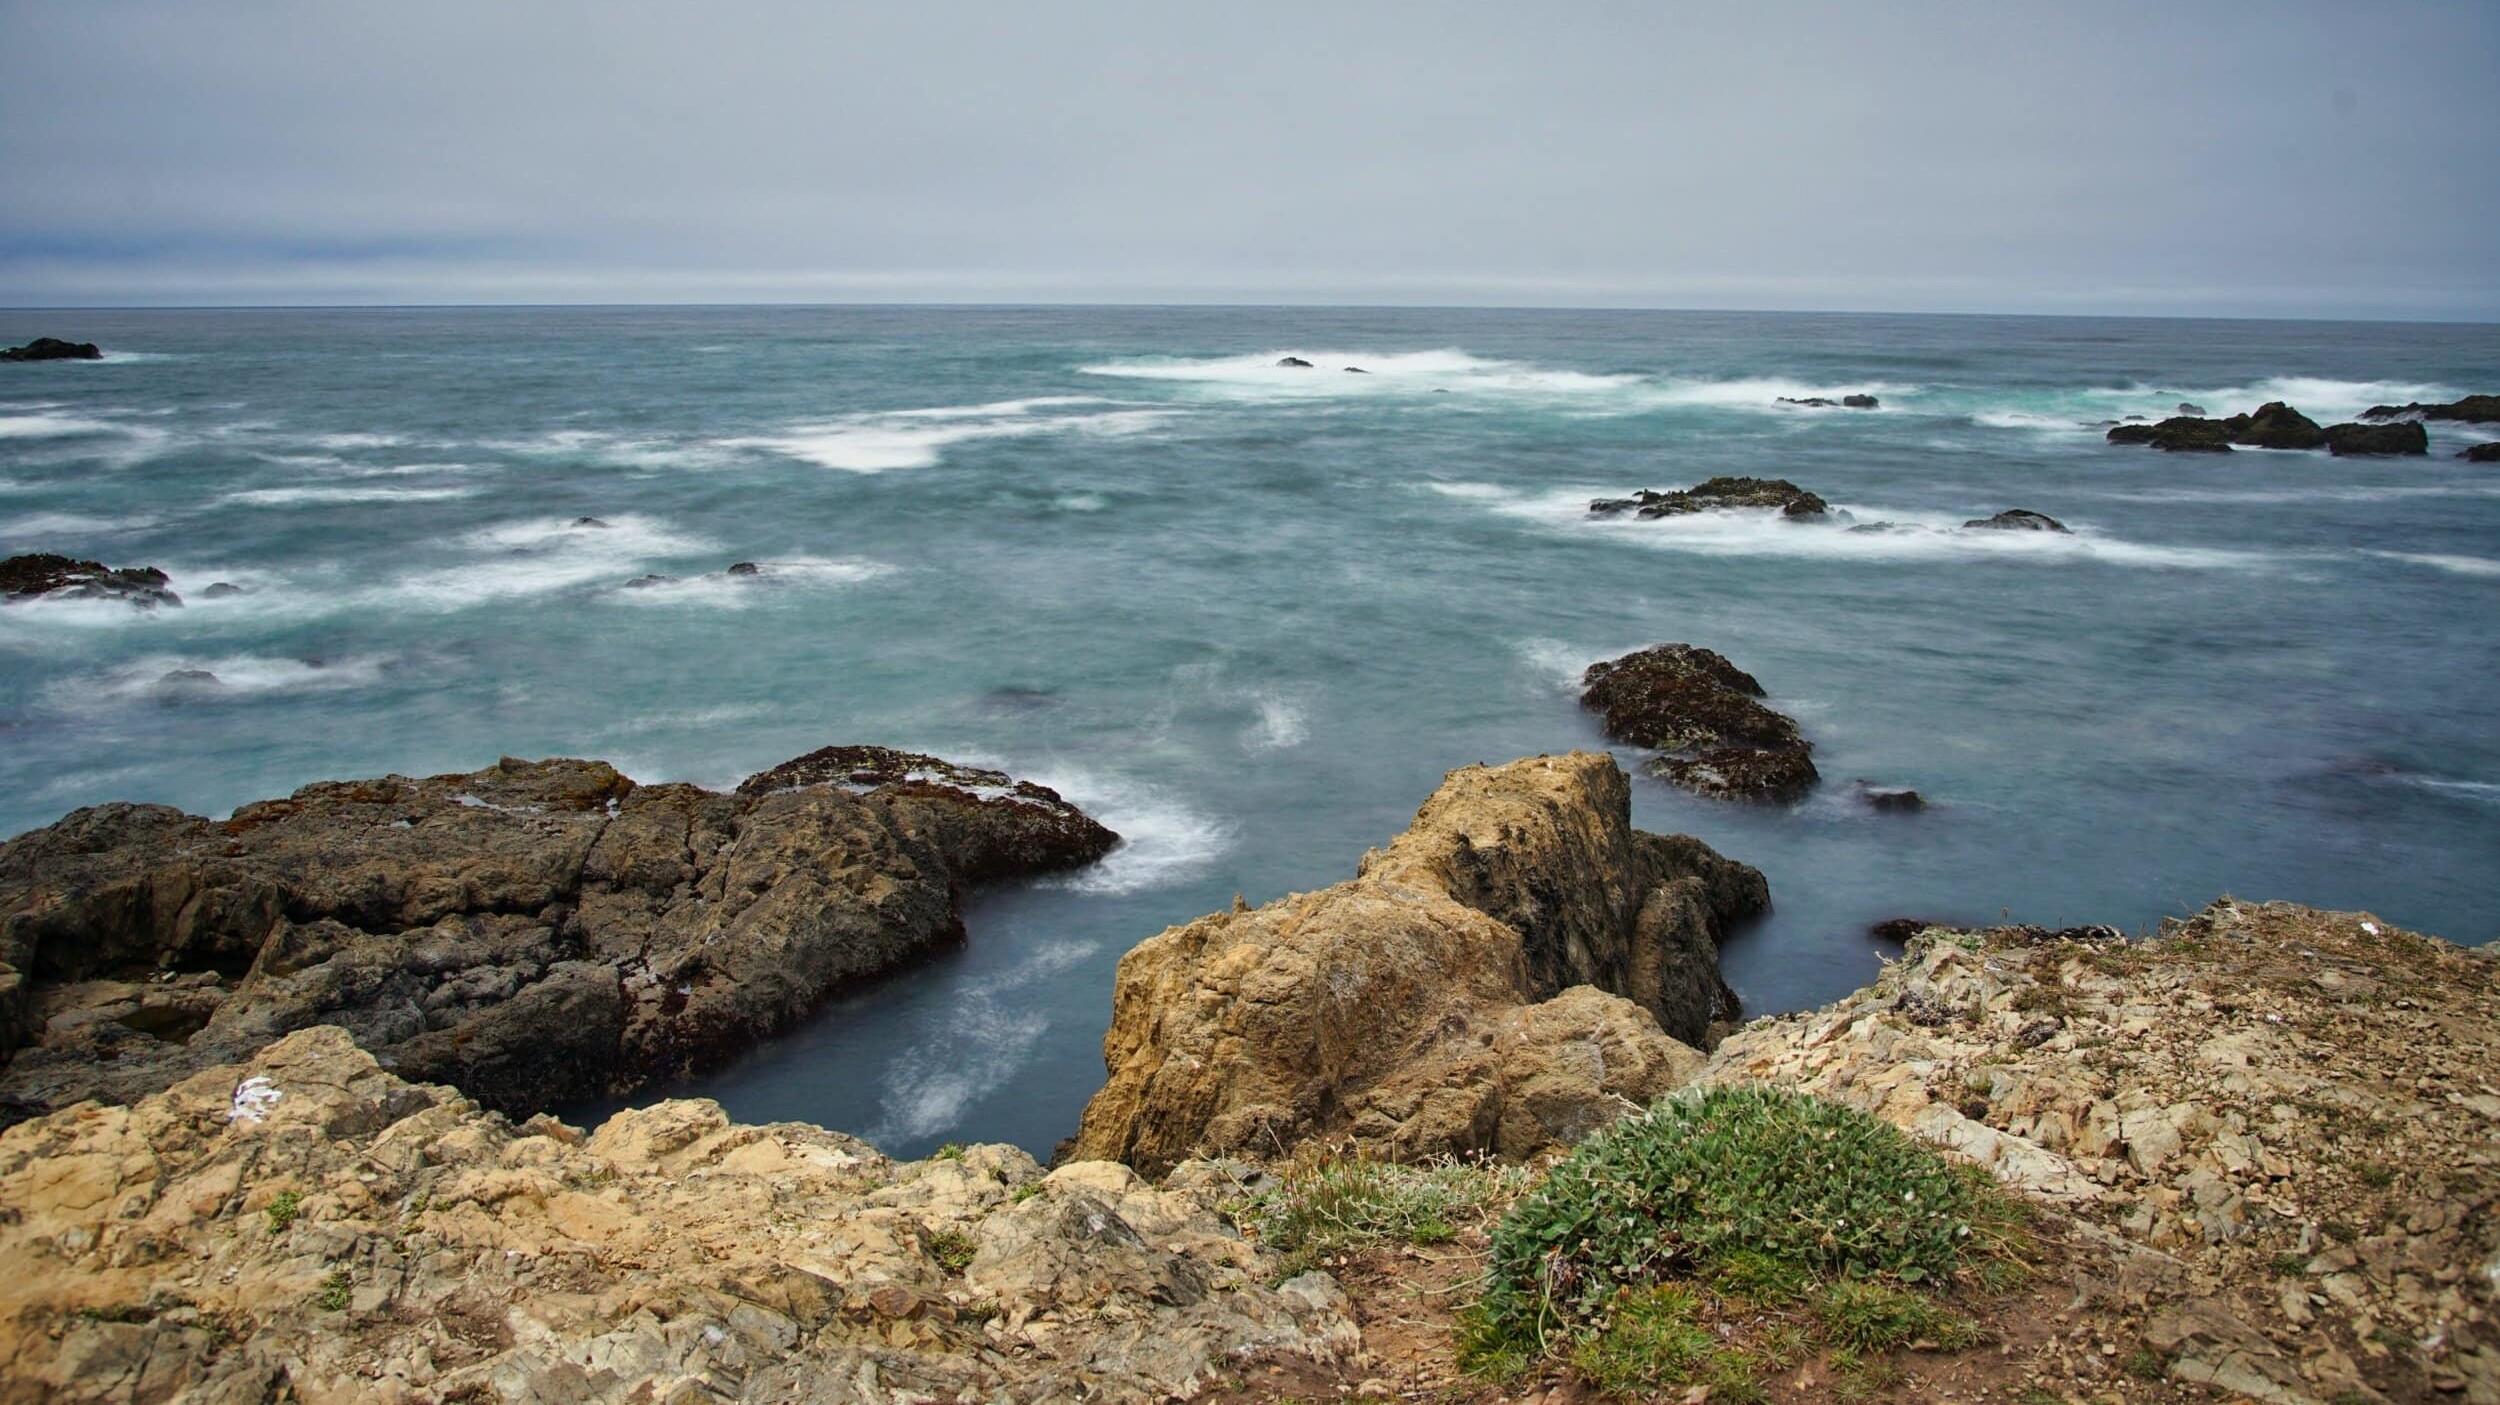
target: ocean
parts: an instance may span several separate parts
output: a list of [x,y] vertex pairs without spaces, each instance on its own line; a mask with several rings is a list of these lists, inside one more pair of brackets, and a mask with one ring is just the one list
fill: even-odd
[[[320,779],[474,769],[504,755],[604,757],[636,778],[719,785],[821,745],[865,741],[998,766],[1057,787],[1127,837],[1096,869],[975,898],[965,946],[854,994],[722,1073],[648,1094],[716,1096],[740,1119],[817,1121],[912,1156],[944,1141],[1007,1140],[1046,1154],[1100,1081],[1113,963],[1138,939],[1206,912],[1342,880],[1457,765],[1605,744],[1573,687],[1587,663],[1660,641],[1707,644],[1755,674],[1817,744],[1824,785],[1793,808],[1713,801],[1636,779],[1636,822],[1695,835],[1768,874],[1776,911],[1730,940],[1727,973],[1754,1014],[1818,1005],[1868,980],[1884,953],[1865,928],[1886,917],[2151,927],[2224,893],[2357,908],[2468,944],[2500,935],[2500,473],[2453,457],[2495,427],[2434,425],[2429,458],[2364,460],[2275,451],[2182,456],[2104,444],[2101,422],[2193,403],[2221,416],[2283,398],[2324,424],[2383,403],[2500,391],[2495,326],[1590,311],[834,308],[0,312],[0,344],[46,335],[102,342],[105,361],[0,366],[0,552],[50,550],[169,570],[183,609],[55,601],[0,608],[0,834],[103,800],[158,800],[210,815]],[[1734,513],[1654,522],[1587,519],[1586,500],[1729,474],[1791,478],[1880,533]],[[2052,514],[2071,536],[1963,529],[2008,507]],[[1877,814],[1853,794],[1854,781],[1921,790],[1926,813]],[[1778,400],[1863,392],[1878,410],[1812,409]]]

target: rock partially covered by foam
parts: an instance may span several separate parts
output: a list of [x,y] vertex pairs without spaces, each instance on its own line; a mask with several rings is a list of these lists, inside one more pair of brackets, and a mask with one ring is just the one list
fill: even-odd
[[1576,753],[1452,771],[1399,839],[1365,857],[1355,878],[1327,889],[1202,918],[1139,943],[1120,963],[1105,1051],[1110,1080],[1088,1105],[1072,1154],[1122,1161],[1152,1174],[1192,1154],[1280,1155],[1307,1138],[1351,1139],[1373,1153],[1407,1160],[1483,1151],[1516,1158],[1581,1137],[1682,1082],[1701,1061],[1696,1050],[1737,1008],[1717,969],[1723,927],[1768,905],[1763,876],[1687,837],[1645,834],[1630,827],[1628,780],[1608,755]]
[[0,350],[0,362],[28,362],[58,360],[101,360],[102,352],[97,344],[72,342],[50,337],[38,337],[24,345]]
[[1761,508],[1778,510],[1783,517],[1795,519],[1824,517],[1830,507],[1824,499],[1787,480],[1724,476],[1711,478],[1689,489],[1665,492],[1643,489],[1626,498],[1592,500],[1589,506],[1590,515],[1605,517],[1630,512],[1640,518],[1651,519],[1710,511]]
[[0,599],[12,603],[41,598],[119,600],[141,608],[183,604],[179,596],[170,589],[170,578],[161,570],[150,567],[110,568],[98,562],[49,553],[13,556],[0,562]]
[[1645,767],[1652,773],[1705,795],[1786,801],[1800,796],[1820,779],[1811,759],[1812,746],[1790,718],[1764,705],[1761,683],[1713,650],[1672,642],[1592,665],[1583,673],[1582,705],[1602,714],[1605,731],[1615,740],[1660,751]]
[[2491,441],[2470,446],[2460,451],[2456,457],[2472,462],[2500,462],[2500,441]]
[[1342,1290],[1319,1273],[1278,1282],[1279,1257],[1243,1239],[1219,1212],[1229,1187],[1212,1175],[1151,1187],[1121,1167],[1083,1162],[1048,1173],[1013,1146],[974,1146],[928,1162],[892,1162],[858,1139],[800,1124],[735,1125],[710,1101],[674,1101],[616,1115],[589,1134],[542,1117],[517,1128],[452,1090],[397,1078],[338,1028],[293,1033],[241,1064],[205,1070],[130,1107],[70,1109],[0,1133],[0,1370],[13,1398],[77,1401],[427,1400],[513,1402],[1079,1400],[1135,1405],[1185,1398],[1254,1357],[1340,1369],[1360,1345]]
[[[519,1115],[717,1064],[811,1011],[835,990],[962,938],[956,897],[966,885],[1063,869],[1100,857],[1118,838],[1042,787],[875,748],[834,748],[765,773],[770,782],[725,795],[682,784],[640,786],[600,761],[505,761],[476,773],[318,784],[214,822],[160,806],[116,804],[85,809],[0,847],[0,1053],[17,1050],[0,1078],[0,1097],[38,1108],[93,1096],[122,1103],[310,1024],[338,1024],[407,1076],[454,1083],[484,1104]],[[836,753],[908,760],[871,776],[821,760]]]
[[2044,514],[2025,509],[2007,509],[1987,518],[1969,520],[1963,524],[1966,529],[1981,529],[2067,533],[2071,530],[2056,519]]

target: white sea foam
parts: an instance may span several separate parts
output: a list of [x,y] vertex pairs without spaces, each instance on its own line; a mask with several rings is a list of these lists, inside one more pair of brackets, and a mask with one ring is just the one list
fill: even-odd
[[158,519],[150,515],[109,517],[70,512],[41,512],[0,522],[0,540],[16,542],[65,537],[105,536],[142,530],[154,525]]
[[[2079,523],[2066,534],[1963,527],[1963,521],[1987,515],[1978,511],[1962,514],[1846,506],[1859,520],[1856,524],[1795,522],[1767,510],[1721,510],[1655,519],[1589,517],[1585,508],[1592,498],[1614,495],[1604,490],[1579,489],[1514,495],[1487,504],[1492,510],[1557,530],[1586,534],[1586,538],[1704,556],[1781,556],[1878,562],[1947,559],[1988,559],[2050,563],[2096,561],[2129,566],[2216,569],[2261,569],[2274,561],[2264,554],[2214,548],[2159,546],[2106,537]],[[1878,530],[1850,530],[1851,524]]]
[[407,605],[431,609],[459,609],[493,601],[544,594],[604,581],[622,581],[654,562],[715,550],[706,540],[677,533],[653,519],[626,514],[608,519],[605,527],[577,526],[568,518],[553,518],[504,523],[470,533],[456,543],[475,555],[464,563],[410,573],[368,594],[374,603]]
[[402,436],[368,432],[317,433],[303,437],[303,441],[316,447],[336,451],[347,451],[396,447],[407,442]]
[[2453,574],[2487,578],[2500,577],[2500,560],[2467,555],[2368,550],[2365,555],[2427,567]]
[[2500,804],[2500,783],[2483,782],[2420,776],[2406,778],[2412,783],[2429,790],[2487,803]]
[[650,471],[666,469],[713,469],[735,461],[736,454],[717,442],[688,442],[662,439],[633,438],[595,430],[561,430],[523,439],[485,441],[484,448],[531,457],[582,459],[614,467]]
[[1497,502],[1506,500],[1513,496],[1512,490],[1496,485],[1471,482],[1447,482],[1435,481],[1424,485],[1428,490],[1441,495],[1466,501]]
[[1870,411],[1836,407],[1807,406],[1781,403],[1783,399],[1797,401],[1813,398],[1836,400],[1848,394],[1873,394],[1881,401],[1920,393],[1921,386],[1884,382],[1817,383],[1774,377],[1691,379],[1671,377],[1643,397],[1658,406],[1693,406],[1806,414],[1865,415]]
[[1167,887],[1193,879],[1232,845],[1230,826],[1191,807],[1160,789],[1114,776],[1041,767],[1022,769],[1009,765],[1005,769],[1045,784],[1122,836],[1121,843],[1101,861],[1048,883],[1084,893],[1116,895]]
[[2151,503],[2241,504],[2363,503],[2425,498],[2500,498],[2500,482],[2461,481],[2429,484],[2343,484],[2308,487],[2228,488],[2166,488],[2135,490],[2069,489],[2065,495],[2103,500]]
[[719,448],[764,451],[842,471],[868,473],[935,466],[951,446],[976,441],[1058,434],[1116,437],[1146,433],[1168,422],[1175,412],[1162,409],[1112,409],[1067,413],[1070,406],[1112,403],[1088,397],[1047,397],[976,405],[861,414],[792,426],[782,434],[715,440]]
[[692,607],[735,611],[783,597],[786,590],[849,586],[895,574],[895,568],[884,563],[850,558],[795,557],[758,561],[756,574],[734,576],[719,572],[621,587],[609,597],[613,602],[643,607]]
[[[45,688],[46,701],[64,711],[90,708],[100,702],[117,704],[141,701],[229,701],[271,695],[333,692],[367,687],[380,679],[393,660],[386,656],[360,656],[334,660],[309,660],[248,654],[202,657],[162,654],[133,659],[97,673],[66,677]],[[214,678],[184,677],[204,673]]]
[[[1295,399],[1429,395],[1444,392],[1456,397],[1487,397],[1506,402],[1540,402],[1566,413],[1607,416],[1686,408],[1729,409],[1811,413],[1814,408],[1780,404],[1780,399],[1836,398],[1856,392],[1895,396],[1916,394],[1920,387],[1880,382],[1820,383],[1784,377],[1710,378],[1636,372],[1590,372],[1480,356],[1454,348],[1399,352],[1279,348],[1259,352],[1207,358],[1139,357],[1081,366],[1085,374],[1180,384],[1202,395],[1234,399]],[[1308,369],[1278,364],[1288,355],[1312,363]]]
[[1309,736],[1307,696],[1299,690],[1262,688],[1252,690],[1250,698],[1257,715],[1256,720],[1242,731],[1240,741],[1244,750],[1256,753],[1288,749],[1301,745]]
[[1034,998],[1029,986],[1097,955],[1099,942],[1065,940],[1043,943],[1009,969],[955,988],[937,1026],[918,1030],[910,1045],[890,1059],[881,1078],[880,1120],[869,1139],[882,1144],[934,1137],[957,1126],[968,1106],[1002,1086],[1023,1067],[1050,1023],[1046,1003]]
[[434,501],[471,497],[479,490],[472,487],[357,487],[303,486],[296,487],[248,490],[227,494],[218,501],[237,505],[277,506]]
[[1541,681],[1559,690],[1577,695],[1584,674],[1590,665],[1609,655],[1550,638],[1534,638],[1521,641],[1516,647],[1524,662]]
[[33,413],[0,415],[0,440],[60,438],[120,433],[124,427],[100,420],[74,415],[40,411]]

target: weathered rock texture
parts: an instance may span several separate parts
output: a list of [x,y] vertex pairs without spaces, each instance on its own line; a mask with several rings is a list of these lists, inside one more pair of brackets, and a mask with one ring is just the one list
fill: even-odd
[[0,599],[12,603],[44,597],[118,599],[143,608],[183,604],[179,596],[169,588],[169,576],[153,567],[110,568],[99,562],[46,553],[13,556],[0,562]]
[[[2169,1378],[2285,1405],[2416,1399],[2500,1400],[2500,961],[2358,915],[2222,901],[2150,942],[2128,943],[2108,929],[1925,932],[1875,985],[1823,1010],[1754,1023],[1723,1042],[1699,1081],[1777,1083],[1858,1106],[1991,1169],[2001,1181],[2073,1213],[2108,1246],[2110,1271],[2083,1317],[2102,1341],[2140,1340]],[[2137,1398],[2114,1360],[2067,1361],[2117,1394]]]
[[1713,650],[1672,642],[1592,665],[1583,673],[1582,705],[1601,714],[1608,737],[1663,753],[1644,764],[1649,772],[1705,795],[1787,801],[1802,795],[1820,779],[1811,759],[1812,746],[1790,718],[1764,705],[1761,683]]
[[1716,477],[1684,490],[1665,492],[1643,489],[1626,498],[1593,500],[1588,508],[1592,516],[1615,516],[1628,511],[1641,518],[1651,519],[1710,511],[1747,508],[1777,509],[1786,518],[1820,518],[1828,513],[1827,501],[1787,480],[1744,477]]
[[95,1097],[125,1103],[209,1065],[239,1061],[276,1037],[315,1024],[338,1024],[407,1078],[454,1083],[486,1105],[519,1115],[716,1063],[808,1012],[840,984],[884,971],[961,936],[955,898],[964,885],[1088,863],[1118,839],[1047,789],[879,748],[831,748],[761,775],[732,796],[685,785],[639,786],[600,761],[507,761],[473,774],[318,784],[214,822],[158,805],[89,807],[0,847],[0,1057],[0,1108],[24,1112]]
[[986,1146],[919,1163],[892,1163],[858,1140],[805,1125],[733,1126],[712,1102],[669,1102],[615,1116],[588,1138],[547,1118],[517,1128],[446,1088],[408,1083],[384,1071],[340,1029],[316,1027],[269,1046],[246,1065],[204,1071],[132,1106],[68,1108],[0,1135],[0,1399],[76,1402],[822,1401],[1151,1402],[1188,1394],[1250,1355],[1342,1359],[1360,1340],[1334,1281],[1314,1273],[1265,1288],[1276,1266],[1215,1214],[1216,1189],[1149,1188],[1123,1167],[1080,1162],[1047,1175],[1021,1150]]
[[1110,1081],[1086,1108],[1074,1155],[1125,1162],[1151,1174],[1195,1154],[1278,1155],[1307,1138],[1344,1138],[1398,1159],[1487,1151],[1514,1158],[1581,1137],[1686,1080],[1714,1023],[1733,1016],[1735,1001],[1719,976],[1716,947],[1725,923],[1761,910],[1769,899],[1761,874],[1688,838],[1632,830],[1627,779],[1609,756],[1580,753],[1453,771],[1398,840],[1366,855],[1355,880],[1251,909],[1212,915],[1145,940],[1120,962],[1105,1052]]
[[2360,420],[2376,422],[2401,419],[2432,420],[2477,423],[2500,423],[2500,395],[2478,394],[2464,397],[2455,402],[2441,403],[2413,402],[2403,406],[2375,406],[2363,412]]
[[2393,423],[2371,424],[2348,423],[2330,426],[2324,432],[2330,453],[2337,456],[2413,456],[2427,454],[2428,434],[2420,421],[2402,421]]

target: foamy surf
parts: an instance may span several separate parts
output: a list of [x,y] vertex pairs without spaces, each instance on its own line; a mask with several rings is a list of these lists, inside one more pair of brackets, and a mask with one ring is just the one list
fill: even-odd
[[378,681],[394,661],[387,655],[356,656],[333,660],[292,658],[245,654],[206,657],[160,654],[134,659],[100,672],[61,679],[45,688],[46,703],[58,710],[86,710],[100,703],[241,701],[265,696],[336,692],[367,687]]
[[717,550],[702,538],[676,533],[654,519],[623,513],[598,525],[582,525],[565,518],[530,519],[482,528],[458,540],[457,545],[473,554],[468,562],[409,573],[365,595],[368,604],[438,610],[463,609],[495,601],[546,594],[602,582],[619,582],[641,573],[651,564]]
[[225,504],[270,507],[438,501],[472,497],[480,490],[474,487],[368,487],[306,486],[247,490],[227,494],[216,501]]
[[726,438],[714,442],[721,448],[764,451],[834,470],[865,474],[936,466],[951,447],[980,441],[1060,434],[1124,437],[1150,432],[1168,422],[1174,412],[1167,409],[1121,409],[1066,412],[1070,406],[1105,403],[1090,397],[1049,397],[974,405],[868,413],[792,426],[780,434]]
[[925,1139],[953,1129],[974,1103],[1002,1086],[1025,1066],[1035,1046],[1050,1027],[1050,1018],[1029,987],[1096,956],[1101,944],[1091,941],[1063,940],[1043,943],[1009,969],[956,987],[940,1021],[917,1029],[911,1045],[890,1059],[881,1077],[880,1116],[868,1139],[881,1145]]
[[2481,578],[2500,578],[2500,560],[2461,554],[2419,553],[2382,550],[2365,550],[2364,555],[2432,569],[2450,574]]
[[1158,788],[1094,772],[1007,768],[1047,785],[1122,836],[1120,844],[1099,862],[1046,884],[1088,894],[1121,895],[1177,885],[1195,879],[1232,845],[1230,826],[1198,811]]
[[611,602],[641,607],[686,607],[737,611],[790,598],[789,592],[846,587],[894,575],[896,567],[864,559],[797,557],[756,561],[755,573],[735,575],[719,572],[666,580],[625,583],[607,597]]

